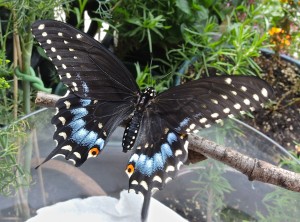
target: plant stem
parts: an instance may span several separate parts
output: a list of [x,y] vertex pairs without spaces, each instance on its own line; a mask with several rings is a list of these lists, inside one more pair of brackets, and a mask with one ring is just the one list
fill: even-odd
[[[13,53],[13,65],[14,69],[17,68],[18,64],[19,61],[20,63],[20,50],[18,50],[18,49],[20,45],[19,39],[18,30],[16,26],[16,23],[14,23],[13,32],[13,40],[14,44]],[[13,116],[16,121],[18,117],[18,79],[16,75],[14,75],[13,84],[14,88],[13,93]],[[13,15],[15,21],[15,12],[13,12]]]

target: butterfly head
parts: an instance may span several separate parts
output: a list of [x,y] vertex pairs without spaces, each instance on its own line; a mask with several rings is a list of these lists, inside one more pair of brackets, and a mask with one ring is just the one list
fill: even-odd
[[148,99],[151,99],[155,97],[156,96],[156,92],[154,88],[152,87],[148,87],[142,92],[142,96],[146,96],[150,98]]
[[140,95],[138,100],[137,109],[138,110],[140,111],[145,109],[145,107],[146,107],[150,104],[152,99],[156,96],[156,92],[154,88],[152,87],[147,87]]

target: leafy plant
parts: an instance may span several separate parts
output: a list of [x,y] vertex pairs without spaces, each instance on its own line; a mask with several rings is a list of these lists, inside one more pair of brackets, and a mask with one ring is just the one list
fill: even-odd
[[[45,18],[53,18],[54,12],[54,8],[67,1],[56,1],[58,0],[42,1],[37,0],[29,1],[18,0],[12,1],[1,1],[0,2],[0,9],[6,13],[1,13],[1,27],[0,43],[1,47],[0,54],[0,76],[6,88],[8,82],[11,87],[1,90],[1,95],[4,99],[0,101],[1,123],[7,127],[0,130],[0,154],[1,162],[0,179],[1,193],[7,195],[16,193],[18,213],[24,220],[30,217],[30,210],[27,202],[29,175],[31,167],[32,143],[30,135],[27,142],[23,144],[23,141],[27,125],[21,122],[17,124],[12,123],[22,115],[30,113],[33,107],[32,98],[33,87],[38,83],[43,87],[43,82],[35,74],[31,66],[33,43],[33,37],[30,30],[31,25],[36,19]],[[19,86],[19,81],[22,82]]]
[[5,196],[14,194],[17,188],[21,186],[28,186],[30,181],[29,171],[24,171],[24,169],[19,165],[18,160],[18,156],[19,148],[25,141],[26,135],[26,131],[28,128],[28,123],[25,121],[19,121],[19,122],[12,124],[8,128],[1,129],[0,134],[0,194]]
[[[261,34],[258,30],[254,28],[258,18],[261,17],[260,13],[261,7],[256,7],[244,4],[233,9],[231,13],[225,16],[225,19],[221,25],[219,25],[217,20],[212,17],[198,30],[192,30],[189,28],[185,28],[185,35],[186,43],[183,47],[169,51],[170,52],[170,56],[180,61],[182,57],[186,59],[191,59],[194,55],[197,59],[194,65],[194,70],[198,70],[189,78],[198,78],[202,76],[209,76],[216,73],[224,73],[232,75],[259,75],[261,70],[254,60],[253,58],[260,56],[260,50],[267,38],[267,34]],[[246,15],[240,19],[242,13]]]
[[[195,188],[190,188],[189,191],[195,192],[194,199],[199,199],[200,203],[201,202],[207,203],[204,205],[206,209],[206,217],[207,221],[213,221],[212,219],[220,216],[221,210],[225,207],[224,198],[225,193],[230,193],[233,189],[227,179],[222,176],[225,171],[224,165],[212,160],[205,160],[205,169],[201,169],[201,171],[196,171],[199,175],[197,180],[190,181],[195,185]],[[199,162],[199,166],[203,165]]]

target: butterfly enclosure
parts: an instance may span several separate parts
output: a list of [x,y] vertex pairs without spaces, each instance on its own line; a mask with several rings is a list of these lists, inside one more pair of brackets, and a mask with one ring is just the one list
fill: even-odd
[[[35,96],[36,90],[51,91],[64,97],[55,97],[55,107],[30,114],[20,121],[20,126],[6,125],[0,147],[18,147],[12,153],[4,152],[4,162],[11,157],[12,170],[7,166],[1,173],[17,179],[14,186],[18,188],[16,208],[13,199],[0,196],[0,220],[23,221],[33,216],[30,221],[83,220],[88,216],[115,221],[165,220],[184,221],[205,221],[260,220],[289,219],[298,218],[298,196],[268,184],[248,181],[259,179],[254,172],[259,169],[264,169],[265,164],[260,160],[276,165],[285,158],[297,164],[297,159],[285,151],[283,147],[249,126],[233,118],[259,110],[272,98],[273,90],[263,78],[271,82],[268,74],[261,74],[253,58],[259,56],[259,50],[266,38],[248,25],[258,21],[259,10],[247,3],[235,3],[227,8],[220,0],[212,9],[209,4],[193,2],[193,8],[188,1],[175,1],[171,4],[153,1],[129,3],[121,2],[74,1],[69,5],[65,2],[62,7],[74,6],[67,13],[66,21],[74,26],[53,20],[37,20],[46,16],[42,13],[23,26],[12,16],[18,30],[26,37],[21,42],[23,52],[24,60],[17,58],[12,70],[22,82],[24,97],[24,113],[30,113],[30,92]],[[103,21],[109,22],[110,29],[101,44],[92,38]],[[83,28],[85,9],[92,18],[87,34],[76,28]],[[32,42],[31,32],[40,46],[34,49],[31,62],[26,53],[31,52]],[[290,185],[286,179],[273,180],[267,182],[284,187]],[[282,110],[272,104],[265,111],[266,115]],[[238,21],[235,26],[223,23],[225,16],[229,16],[231,21]],[[235,157],[229,161],[229,156],[237,151],[248,156]],[[185,68],[184,63],[189,65],[189,73],[177,74]],[[279,175],[289,176],[288,172],[275,168]],[[250,17],[241,21],[239,15],[246,12]],[[253,174],[251,167],[239,168],[253,161]],[[16,162],[24,163],[24,170],[14,163],[16,155]],[[198,138],[208,138],[218,144],[207,141],[208,147],[202,142],[207,140]],[[42,80],[33,77],[35,72],[40,74]],[[210,159],[194,164],[205,158],[202,153]],[[286,203],[296,203],[287,209]],[[244,172],[248,177],[244,176],[234,169]],[[0,189],[10,191],[8,185]],[[227,166],[210,158],[225,162]],[[18,45],[16,34],[14,45]],[[29,85],[36,89],[30,90]],[[78,197],[87,199],[73,199]],[[32,178],[28,177],[30,171]]]
[[[80,217],[80,215],[70,209],[70,204],[64,202],[78,197],[83,198],[94,196],[108,196],[116,198],[120,198],[120,191],[128,189],[128,176],[123,172],[131,153],[120,152],[123,128],[118,128],[111,138],[100,158],[93,158],[79,168],[74,167],[72,163],[68,163],[62,158],[53,159],[37,170],[33,170],[48,154],[50,149],[54,149],[55,144],[50,135],[55,132],[50,122],[55,110],[51,109],[44,109],[27,117],[31,129],[27,135],[36,134],[36,145],[39,151],[39,157],[34,150],[32,165],[32,179],[34,183],[30,185],[29,200],[30,209],[34,212],[40,208],[62,202],[62,209],[55,212],[54,218],[64,218],[62,212],[66,211]],[[290,198],[297,205],[298,197],[291,192],[258,182],[251,182],[242,174],[215,161],[209,160],[201,163],[184,166],[174,181],[170,181],[162,191],[158,191],[152,196],[176,212],[189,221],[206,221],[210,217],[214,220],[218,218],[224,221],[231,221],[232,217],[236,218],[251,219],[260,218],[260,213],[266,217],[272,212],[270,207],[276,204],[275,199],[262,200],[267,193],[273,194],[274,190],[282,197]],[[217,126],[203,131],[202,136],[238,150],[242,153],[276,164],[272,154],[276,153],[277,159],[288,157],[277,144],[268,140],[250,128],[239,123],[225,123],[233,128],[239,127],[240,131],[236,133],[226,133],[227,129],[223,129]],[[1,221],[9,220],[13,217],[17,220],[14,210],[14,198],[5,197],[1,196]],[[135,219],[140,216],[139,211],[133,210]],[[78,205],[84,208],[89,213],[89,207],[84,205]],[[296,207],[288,210],[295,211],[292,215],[297,215]],[[223,138],[222,134],[226,134],[228,139],[222,142]],[[46,214],[48,218],[52,219],[52,214]],[[150,207],[149,217],[150,221],[152,212]],[[37,216],[37,220],[43,216],[42,211],[40,217]],[[139,200],[140,208],[143,201]]]

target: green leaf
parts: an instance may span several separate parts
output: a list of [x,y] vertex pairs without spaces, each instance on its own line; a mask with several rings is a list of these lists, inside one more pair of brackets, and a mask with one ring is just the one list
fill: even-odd
[[176,0],[176,5],[178,8],[179,9],[185,13],[189,15],[191,14],[191,12],[189,4],[187,0]]

